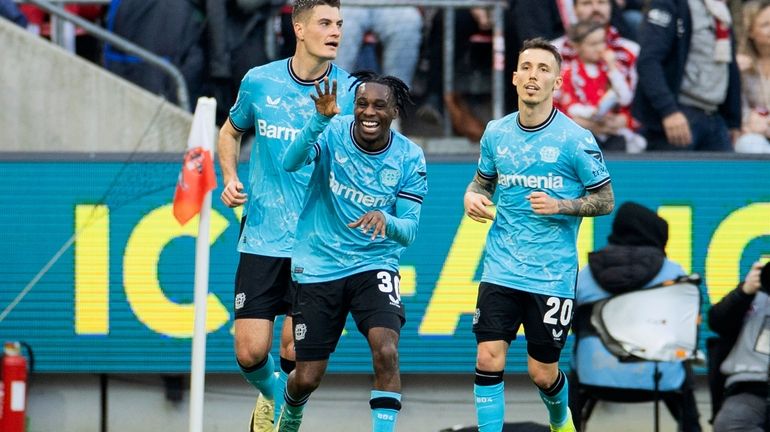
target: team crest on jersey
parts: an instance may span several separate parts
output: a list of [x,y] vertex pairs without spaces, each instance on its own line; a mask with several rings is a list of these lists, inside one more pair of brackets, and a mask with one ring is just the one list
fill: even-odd
[[558,148],[550,146],[545,146],[540,151],[540,157],[543,162],[549,163],[553,163],[557,161],[560,154],[560,150]]
[[307,332],[307,328],[306,324],[302,323],[296,325],[294,330],[295,336],[295,340],[298,341],[303,340],[305,337]]
[[402,173],[398,170],[392,169],[383,169],[380,173],[380,181],[383,186],[392,187],[398,184]]

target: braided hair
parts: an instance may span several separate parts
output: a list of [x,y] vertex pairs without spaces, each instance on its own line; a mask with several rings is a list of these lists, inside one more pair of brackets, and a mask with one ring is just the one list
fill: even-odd
[[397,108],[401,117],[406,117],[406,112],[405,108],[406,104],[414,105],[414,103],[411,97],[410,91],[407,85],[401,79],[388,75],[381,75],[371,71],[358,71],[351,74],[356,80],[350,85],[349,89],[355,88],[357,93],[358,88],[361,84],[372,83],[380,84],[388,87],[391,91],[392,97],[394,97]]

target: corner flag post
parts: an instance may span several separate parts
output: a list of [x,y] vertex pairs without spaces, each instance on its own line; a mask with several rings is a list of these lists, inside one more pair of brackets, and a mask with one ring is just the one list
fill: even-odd
[[216,99],[202,97],[198,99],[188,140],[188,145],[174,197],[174,215],[180,224],[186,224],[195,214],[199,214],[198,235],[196,241],[194,288],[194,323],[191,358],[189,425],[189,432],[202,432],[206,352],[206,303],[209,289],[210,220],[212,201],[211,192],[216,186],[216,177],[213,164],[214,142],[216,132],[215,123]]

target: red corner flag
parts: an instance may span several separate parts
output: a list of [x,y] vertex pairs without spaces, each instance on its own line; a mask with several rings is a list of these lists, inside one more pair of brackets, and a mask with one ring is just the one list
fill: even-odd
[[177,182],[173,203],[173,215],[182,226],[200,212],[205,195],[216,187],[216,176],[213,163],[212,152],[215,130],[214,120],[216,105],[216,100],[209,98],[199,98],[188,140],[188,146]]

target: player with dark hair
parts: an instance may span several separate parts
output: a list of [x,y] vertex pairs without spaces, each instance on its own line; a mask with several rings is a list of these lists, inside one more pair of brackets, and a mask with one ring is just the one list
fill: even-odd
[[371,350],[374,370],[374,382],[371,394],[372,430],[378,432],[393,431],[401,404],[398,346],[400,330],[405,321],[399,290],[399,260],[403,251],[416,238],[422,201],[427,192],[426,166],[422,149],[389,126],[410,99],[407,86],[397,78],[364,72],[356,74],[354,116],[334,116],[340,111],[336,104],[337,82],[325,78],[313,97],[317,111],[290,147],[284,159],[284,168],[292,171],[315,162],[306,201],[298,222],[297,239],[292,256],[292,271],[298,286],[292,310],[297,367],[289,376],[285,394],[286,399],[277,427],[280,432],[298,431],[304,407],[311,393],[318,387],[344,328],[347,315],[351,313],[361,334],[367,338]]
[[[280,371],[276,379],[274,361],[270,353],[275,316],[288,313],[290,305],[292,280],[290,270],[290,258],[295,237],[294,233],[312,168],[308,167],[293,173],[284,172],[281,165],[285,151],[315,110],[308,96],[313,93],[315,81],[326,78],[352,83],[349,74],[331,63],[336,56],[341,34],[340,0],[298,0],[295,4],[292,19],[297,42],[294,56],[251,69],[242,80],[237,100],[220,132],[217,150],[225,186],[220,198],[229,207],[244,206],[238,250],[241,254],[236,275],[234,306],[235,318],[234,333],[236,357],[241,373],[260,393],[252,418],[251,431],[268,431],[273,429],[274,420],[283,400],[282,394],[288,374],[294,367],[291,327],[291,318],[286,318],[281,338]],[[249,177],[246,189],[238,177],[237,164],[242,134],[252,127],[257,128],[249,165]],[[343,91],[340,96],[340,104],[347,113],[352,111],[353,92]]]
[[[548,411],[551,432],[575,431],[568,407],[568,389],[566,375],[558,368],[558,360],[569,331],[573,311],[578,262],[576,250],[577,231],[582,217],[609,214],[614,207],[614,196],[602,154],[592,135],[553,107],[553,94],[561,85],[560,69],[561,59],[557,50],[543,38],[535,38],[523,44],[512,80],[519,98],[519,111],[489,123],[482,138],[477,173],[465,192],[464,203],[466,215],[479,222],[494,221],[487,238],[483,272],[472,326],[478,343],[474,392],[480,432],[502,431],[504,419],[504,386],[503,377],[507,351],[520,326],[524,326],[527,341],[528,371]],[[496,190],[499,195],[496,215],[488,209]]]

